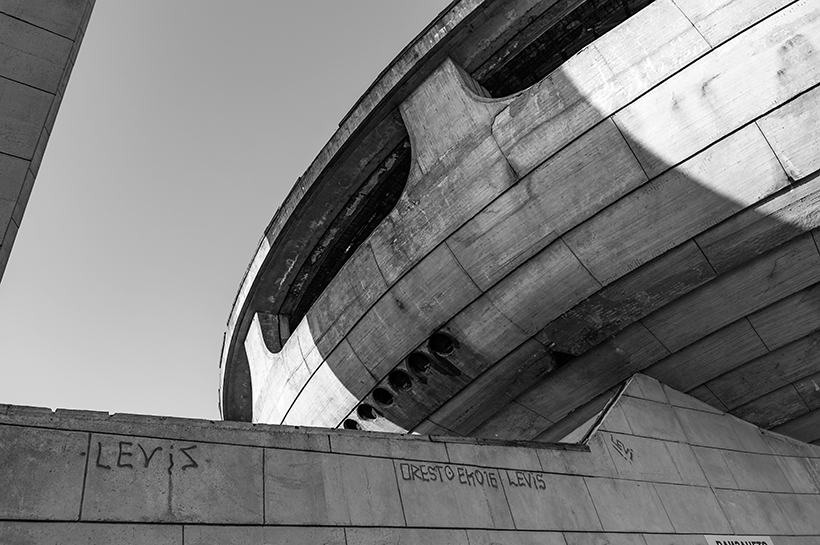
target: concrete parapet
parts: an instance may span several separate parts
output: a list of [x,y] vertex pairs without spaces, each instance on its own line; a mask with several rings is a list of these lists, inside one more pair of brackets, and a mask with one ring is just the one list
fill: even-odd
[[[213,545],[229,542],[248,545],[278,542],[351,544],[446,543],[473,545],[494,543],[571,545],[582,543],[705,543],[703,535],[767,535],[778,545],[820,538],[816,514],[820,508],[820,449],[759,430],[730,416],[699,409],[699,403],[646,377],[635,378],[607,414],[587,446],[501,442],[447,437],[406,436],[339,430],[302,429],[129,415],[41,410],[4,406],[0,416],[0,543],[14,544],[87,543]],[[755,449],[735,431],[741,425],[760,438]]]

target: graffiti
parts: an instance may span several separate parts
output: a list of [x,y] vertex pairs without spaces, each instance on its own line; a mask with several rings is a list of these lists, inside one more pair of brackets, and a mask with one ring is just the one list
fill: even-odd
[[[142,468],[149,468],[156,456],[155,465],[163,459],[168,460],[163,466],[170,472],[175,467],[174,460],[174,445],[158,446],[152,448],[143,446],[140,442],[118,441],[115,447],[103,446],[102,442],[98,440],[95,467],[107,470],[115,468],[135,469],[135,465]],[[186,458],[180,469],[184,471],[188,469],[198,468],[199,464],[194,457],[197,444],[176,448]],[[166,458],[162,453],[168,454]]]
[[515,487],[525,487],[538,490],[545,490],[547,487],[543,474],[535,472],[525,471],[513,471],[505,470],[508,485]]
[[399,467],[402,479],[406,481],[437,482],[450,483],[467,486],[499,488],[499,475],[495,470],[479,468],[474,469],[446,464],[421,464],[401,463]]
[[615,450],[626,460],[632,462],[633,460],[633,450],[625,445],[623,442],[616,438],[612,435],[610,435],[610,440]]

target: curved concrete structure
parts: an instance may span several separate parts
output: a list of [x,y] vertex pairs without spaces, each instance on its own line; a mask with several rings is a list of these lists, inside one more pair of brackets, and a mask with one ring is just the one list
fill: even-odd
[[229,323],[222,363],[222,407],[225,418],[270,423],[516,439],[559,440],[601,410],[618,384],[639,371],[752,423],[809,442],[820,441],[820,287],[819,221],[820,169],[820,9],[815,2],[760,1],[548,2],[456,1],[398,57],[357,104],[274,217],[241,286]]

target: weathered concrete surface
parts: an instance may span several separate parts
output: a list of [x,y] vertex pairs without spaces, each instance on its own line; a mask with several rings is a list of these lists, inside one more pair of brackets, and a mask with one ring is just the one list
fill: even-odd
[[[775,544],[809,543],[820,538],[820,448],[763,431],[641,375],[632,380],[597,427],[588,446],[525,443],[511,444],[454,437],[414,436],[199,421],[42,410],[3,406],[0,411],[1,490],[28,488],[27,495],[1,495],[0,543],[12,545],[97,543],[182,545],[259,544],[279,542],[377,545],[417,543],[557,545],[658,543],[704,545],[706,534],[771,536]],[[35,497],[49,497],[49,502],[30,501]]]
[[0,3],[0,280],[3,274],[33,186],[71,72],[90,17],[95,0],[8,0]]
[[[820,227],[820,185],[818,149],[817,3],[741,0],[716,2],[657,0],[577,52],[540,82],[510,97],[494,98],[471,76],[472,65],[459,66],[468,39],[424,78],[407,83],[398,108],[410,141],[412,164],[399,202],[353,253],[278,351],[265,343],[264,308],[247,311],[248,334],[226,344],[227,353],[244,343],[251,377],[238,388],[253,399],[252,421],[514,439],[558,440],[600,409],[607,392],[634,373],[643,371],[753,423],[819,443],[820,399],[809,387],[820,372],[812,351],[820,324],[814,289],[820,282],[820,252],[815,241]],[[494,17],[471,21],[476,35],[490,35],[533,15],[528,9],[508,10],[509,24]],[[452,336],[454,349],[446,354],[433,353],[432,336],[438,331]],[[412,367],[411,359],[426,358],[430,365]],[[289,241],[270,251],[284,253]]]

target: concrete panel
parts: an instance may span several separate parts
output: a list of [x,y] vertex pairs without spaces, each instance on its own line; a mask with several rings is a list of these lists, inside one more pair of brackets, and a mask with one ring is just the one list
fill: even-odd
[[708,284],[668,305],[641,321],[668,349],[675,351],[727,325],[784,297],[820,281],[820,260],[816,247],[810,237],[806,234],[762,256],[747,266],[728,273]]
[[319,545],[345,545],[345,532],[343,528],[289,527],[208,526],[188,525],[185,528],[184,545],[255,545],[280,544]]
[[489,205],[448,239],[448,243],[459,261],[474,280],[484,291],[542,249],[558,236],[593,215],[618,198],[646,181],[646,177],[626,143],[613,123],[608,120],[597,126],[539,167]]
[[427,337],[433,329],[449,319],[481,294],[457,262],[446,245],[441,245],[427,255],[384,296],[368,312],[350,332],[347,338],[353,350],[374,376],[383,377],[398,361]]
[[756,332],[772,351],[786,344],[803,337],[820,328],[820,317],[817,312],[817,308],[820,308],[820,285],[816,284],[810,287],[783,299],[749,316],[749,320]]
[[619,477],[626,479],[671,483],[681,483],[682,479],[669,453],[665,442],[641,437],[609,433],[600,433],[604,438],[604,442],[615,465]]
[[74,39],[83,20],[89,2],[85,0],[4,0],[0,11],[70,39]]
[[758,21],[788,4],[790,0],[676,0],[676,4],[708,42],[714,47],[749,27]]
[[589,533],[565,533],[566,545],[645,545],[646,541],[642,535],[638,534]]
[[717,488],[737,488],[737,484],[723,456],[723,450],[711,448],[693,446],[692,449],[710,485]]
[[820,496],[814,495],[772,494],[791,527],[794,534],[799,535],[820,535],[820,520],[817,515],[820,511]]
[[262,449],[256,448],[181,441],[171,441],[138,437],[102,435],[92,434],[91,448],[82,515],[82,520],[103,521],[133,521],[200,522],[234,524],[262,524],[263,517]]
[[265,449],[266,524],[314,525],[399,526],[405,525],[392,461],[383,459],[344,455]]
[[793,530],[772,494],[758,492],[717,489],[715,493],[726,516],[729,520],[735,533],[742,534],[792,534]]
[[572,250],[596,278],[605,285],[610,283],[645,263],[788,184],[785,173],[756,125],[750,125],[688,160],[671,171],[644,185],[563,237]]
[[337,348],[319,367],[301,391],[289,409],[283,421],[284,424],[303,425],[326,427],[336,427],[355,406],[362,397],[376,385],[376,381],[360,361],[345,340]]
[[345,530],[348,545],[470,545],[465,530],[447,530],[407,528],[350,528]]
[[471,436],[488,439],[508,439],[513,440],[517,439],[530,440],[535,438],[539,432],[550,427],[554,423],[537,413],[513,400],[469,433]]
[[688,444],[667,442],[666,446],[680,476],[683,483],[698,486],[706,486],[709,484],[694,452],[692,447]]
[[673,409],[669,404],[623,396],[619,404],[623,410],[630,425],[632,432],[637,435],[662,440],[684,442],[686,437]]
[[308,311],[307,318],[310,330],[314,336],[316,344],[323,356],[329,354],[344,336],[388,288],[378,268],[369,242],[365,242],[356,251],[330,283]]
[[496,469],[448,464],[429,464],[395,460],[394,464],[406,520],[408,526],[436,527],[485,528],[489,526],[496,528],[513,528],[513,521],[504,491],[503,476]]
[[820,88],[815,88],[758,120],[758,124],[792,180],[798,181],[820,169],[820,118]]
[[718,534],[731,533],[732,528],[723,513],[712,489],[701,487],[656,484],[655,488],[676,532],[683,533],[693,533]]
[[693,445],[731,449],[738,448],[740,443],[736,433],[731,424],[728,416],[684,409],[675,407],[675,412],[689,442]]
[[84,474],[88,452],[88,434],[7,426],[0,426],[0,443],[4,448],[0,449],[0,481],[2,488],[0,495],[0,517],[5,519],[22,518],[53,520],[77,520],[79,516]]
[[812,0],[801,0],[782,10],[683,70],[616,114],[614,118],[651,178],[688,157],[820,81],[820,65],[817,61],[817,52],[820,48],[820,8]]
[[541,530],[593,531],[600,531],[602,527],[583,477],[550,474],[525,471],[501,470],[501,475],[516,529]]
[[[673,388],[684,391],[690,390],[695,386],[708,381],[756,357],[766,354],[768,350],[745,317],[674,353],[646,369],[646,373]],[[685,407],[691,406],[691,402],[686,402]],[[692,400],[689,395],[686,400]]]
[[0,543],[7,545],[174,545],[183,545],[183,526],[144,524],[135,525],[125,524],[52,523],[47,524],[28,522],[0,521]]
[[20,195],[27,174],[28,162],[22,159],[4,154],[0,154],[0,200],[17,201]]
[[73,44],[70,40],[27,23],[0,13],[0,62],[3,77],[55,94]]
[[791,492],[792,488],[779,466],[774,456],[727,450],[723,452],[723,457],[731,473],[740,489],[760,491],[783,492]]
[[537,453],[537,449],[524,447],[447,443],[447,452],[451,463],[482,466],[488,466],[498,468],[516,469],[540,472],[542,468]]
[[52,95],[40,90],[9,80],[0,78],[0,131],[0,152],[25,159],[32,159],[52,101]]
[[624,532],[670,532],[674,531],[671,523],[652,484],[613,479],[587,477],[585,480],[605,531]]
[[448,462],[447,448],[444,443],[434,442],[425,437],[411,436],[397,436],[390,434],[359,433],[351,431],[347,433],[335,433],[330,435],[330,439],[332,452],[337,453],[410,459],[438,462]]
[[494,286],[487,294],[498,309],[522,330],[531,335],[535,333],[547,324],[599,289],[600,285],[589,273],[562,239],[558,239]]
[[656,84],[683,67],[708,49],[708,45],[671,2],[658,1],[626,21],[588,47],[581,50],[546,78],[517,97],[511,105],[497,116],[492,132],[516,171],[523,176],[594,125]]
[[775,456],[776,460],[781,470],[789,482],[793,491],[797,493],[816,494],[820,493],[820,483],[813,474],[815,470],[807,459],[784,456]]
[[446,155],[437,167],[414,183],[412,170],[408,183],[408,187],[393,210],[374,231],[370,238],[376,260],[388,284],[394,283],[416,263],[457,229],[515,182],[516,178],[493,138],[482,133],[481,140],[477,142],[469,138],[454,144],[454,152]]
[[558,532],[509,531],[487,530],[467,530],[469,545],[497,545],[501,544],[508,545],[567,545],[563,535]]

